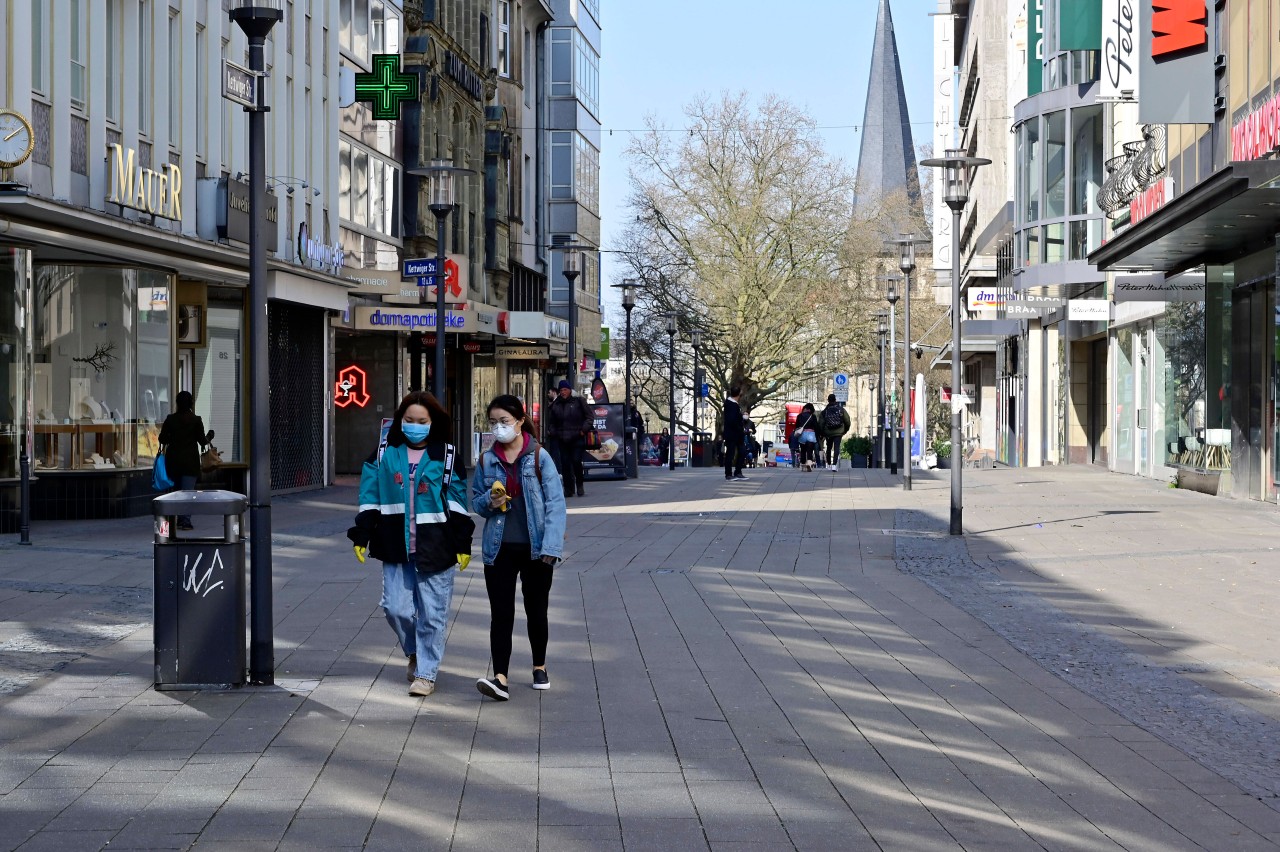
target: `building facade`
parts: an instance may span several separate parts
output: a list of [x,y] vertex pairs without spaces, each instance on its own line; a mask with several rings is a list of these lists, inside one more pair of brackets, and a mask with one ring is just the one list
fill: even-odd
[[[248,463],[245,295],[247,280],[247,118],[240,106],[222,98],[222,60],[247,65],[246,41],[219,4],[182,0],[36,0],[11,5],[0,21],[0,42],[12,60],[0,66],[0,107],[14,124],[31,128],[31,147],[7,173],[1,194],[0,397],[0,503],[14,509],[19,453],[25,442],[36,472],[31,507],[35,518],[117,516],[150,510],[150,471],[160,424],[180,390],[190,390],[227,463],[218,477],[235,486]],[[273,433],[288,436],[272,452],[272,485],[278,489],[322,487],[331,473],[326,450],[330,440],[329,316],[345,308],[349,284],[339,274],[337,83],[339,21],[336,4],[296,1],[281,4],[285,19],[274,28],[266,47],[268,218],[269,337],[273,360],[289,366],[272,398]]]

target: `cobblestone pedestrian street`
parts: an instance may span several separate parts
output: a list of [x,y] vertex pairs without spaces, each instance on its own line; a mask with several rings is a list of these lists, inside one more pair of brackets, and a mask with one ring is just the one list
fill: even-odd
[[153,690],[151,520],[36,523],[32,548],[0,541],[0,849],[741,850],[1240,850],[1280,848],[1280,578],[1280,516],[1275,507],[1170,490],[1161,483],[1081,468],[965,471],[966,537],[947,537],[947,474],[919,472],[909,494],[885,471],[748,470],[749,481],[726,484],[717,470],[643,470],[639,481],[587,483],[587,497],[569,501],[568,553],[551,589],[550,691],[531,690],[523,615],[517,615],[510,702],[487,702],[473,685],[488,670],[488,604],[479,564],[458,576],[446,656],[434,696],[407,696],[403,661],[379,607],[379,566],[357,564],[345,538],[356,495],[349,485],[274,500],[277,684],[236,690],[162,693]]

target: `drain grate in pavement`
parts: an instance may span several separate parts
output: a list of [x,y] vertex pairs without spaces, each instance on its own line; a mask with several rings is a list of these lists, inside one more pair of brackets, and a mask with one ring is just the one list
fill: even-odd
[[912,530],[904,529],[884,529],[880,531],[886,536],[920,538],[944,538],[948,534],[940,531]]

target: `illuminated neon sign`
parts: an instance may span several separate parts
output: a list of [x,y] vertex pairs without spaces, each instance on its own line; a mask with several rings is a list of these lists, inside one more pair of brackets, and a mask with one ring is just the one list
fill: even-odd
[[338,373],[335,389],[335,405],[339,408],[345,408],[351,405],[362,408],[367,405],[371,397],[367,390],[367,376],[364,370],[353,365],[344,368]]

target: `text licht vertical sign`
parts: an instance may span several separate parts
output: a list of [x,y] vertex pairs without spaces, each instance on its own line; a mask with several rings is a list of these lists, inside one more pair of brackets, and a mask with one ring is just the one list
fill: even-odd
[[1044,0],[1028,0],[1027,23],[1027,93],[1029,98],[1043,92],[1043,64],[1044,56],[1043,33],[1043,14]]
[[1139,101],[1139,121],[1143,123],[1175,123],[1208,124],[1214,121],[1215,76],[1214,65],[1215,26],[1213,13],[1204,0],[1139,0],[1141,5],[1139,50],[1140,54],[1139,74],[1143,82],[1142,96]]
[[[954,146],[953,134],[954,110],[953,106],[954,66],[953,21],[949,16],[939,15],[934,17],[934,102],[933,157],[942,156],[945,150]],[[934,269],[940,273],[951,269],[951,214],[944,201],[944,182],[936,176],[932,182],[933,232],[932,248]]]
[[1103,0],[1102,33],[1102,64],[1099,97],[1105,99],[1137,98],[1139,91],[1140,14],[1138,8],[1139,0]]

